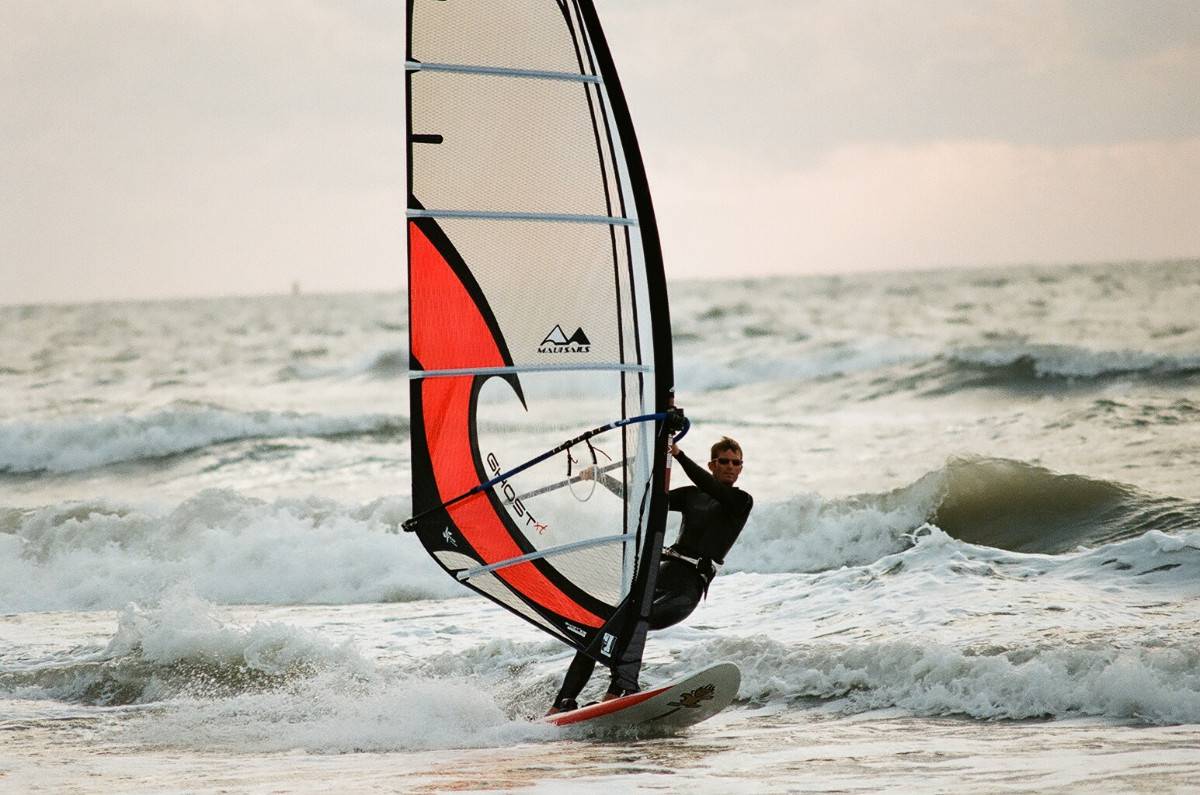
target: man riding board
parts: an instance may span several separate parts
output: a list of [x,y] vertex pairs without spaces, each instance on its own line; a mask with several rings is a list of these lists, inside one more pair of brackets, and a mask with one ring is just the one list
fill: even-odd
[[[683,621],[707,595],[708,587],[745,524],[753,504],[752,495],[734,486],[740,476],[744,460],[740,444],[729,437],[723,437],[711,447],[707,470],[694,462],[673,443],[670,451],[693,484],[670,490],[668,509],[683,514],[678,539],[663,551],[649,618],[649,629],[661,629]],[[547,715],[578,708],[577,698],[593,672],[596,661],[579,651],[571,663],[561,688]],[[612,683],[603,701],[637,692],[636,683],[622,682],[620,672],[614,669]],[[580,475],[581,479],[595,479],[615,494],[621,494],[621,482],[590,467]]]

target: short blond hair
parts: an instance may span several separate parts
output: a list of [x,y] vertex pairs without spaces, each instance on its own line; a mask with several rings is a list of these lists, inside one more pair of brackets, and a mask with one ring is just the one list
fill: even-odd
[[729,451],[734,452],[739,456],[744,456],[741,446],[737,441],[727,436],[722,436],[720,440],[713,444],[710,451],[710,460],[716,459],[721,451]]

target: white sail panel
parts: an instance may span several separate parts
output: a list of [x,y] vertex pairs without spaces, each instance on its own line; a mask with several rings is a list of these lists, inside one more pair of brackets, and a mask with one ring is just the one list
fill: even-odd
[[[568,364],[652,363],[650,352],[640,355],[633,345],[632,295],[619,278],[625,269],[624,249],[618,248],[621,257],[614,259],[613,229],[602,225],[528,221],[518,223],[471,219],[441,219],[440,224],[467,262],[483,265],[471,269],[492,309],[515,366],[546,366]],[[565,344],[578,329],[583,331],[589,344]],[[558,326],[566,337],[562,344],[546,340]],[[615,233],[623,238],[623,229]]]
[[534,0],[416,0],[410,4],[410,29],[411,57],[422,62],[477,65],[547,71],[580,72],[577,39],[572,33],[580,27],[572,4]]
[[[414,148],[412,168],[413,192],[428,210],[478,210],[610,216],[612,203],[605,186],[593,110],[597,88],[586,84],[534,78],[418,71],[411,78],[414,131],[440,134],[441,143]],[[532,164],[553,165],[540,169]]]

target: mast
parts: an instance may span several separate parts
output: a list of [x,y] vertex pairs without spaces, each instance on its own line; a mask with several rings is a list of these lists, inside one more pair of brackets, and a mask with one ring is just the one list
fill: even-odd
[[[670,315],[661,244],[647,176],[628,104],[593,0],[577,0],[604,85],[624,156],[639,225],[651,310],[652,336],[655,366],[655,411],[662,414],[675,405]],[[631,601],[628,623],[618,642],[619,664],[639,671],[648,627],[649,611],[653,597],[664,539],[670,471],[665,419],[656,422],[653,469],[654,477],[646,528],[630,595]]]

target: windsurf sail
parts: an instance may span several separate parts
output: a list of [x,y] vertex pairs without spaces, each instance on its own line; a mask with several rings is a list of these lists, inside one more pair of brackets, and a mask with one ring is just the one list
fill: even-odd
[[672,365],[666,286],[650,194],[627,106],[592,0],[409,0],[406,68],[409,172],[407,221],[411,371],[410,386],[414,516],[406,525],[450,576],[562,641],[611,666],[639,665],[666,517]]

